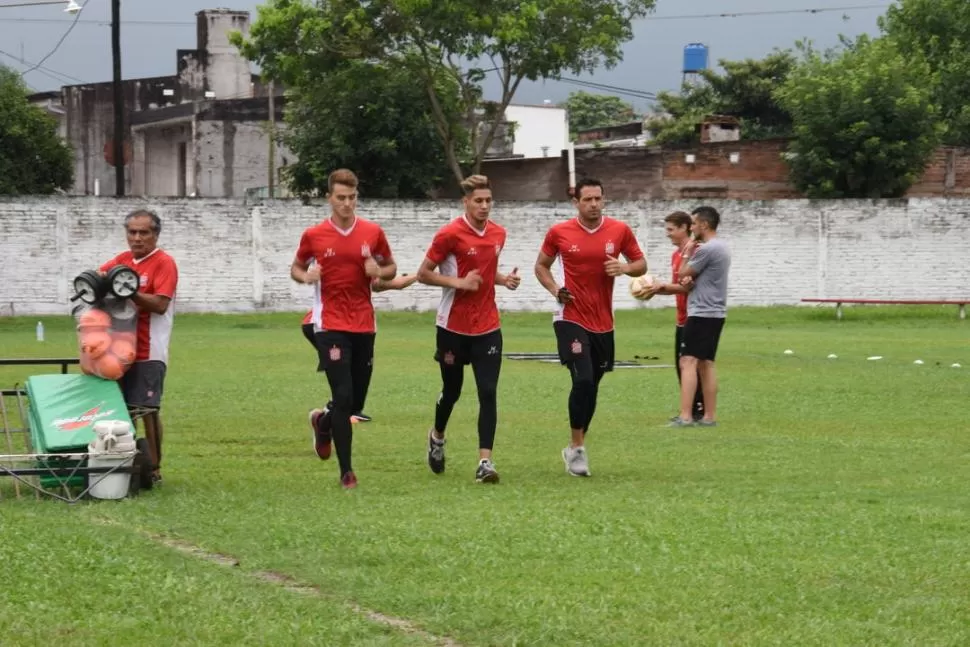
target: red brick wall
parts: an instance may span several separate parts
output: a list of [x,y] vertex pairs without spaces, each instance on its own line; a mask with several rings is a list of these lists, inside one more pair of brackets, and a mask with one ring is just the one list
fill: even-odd
[[[766,200],[803,197],[789,183],[787,166],[783,157],[789,141],[778,140],[721,142],[674,148],[596,148],[575,150],[577,179],[586,176],[599,178],[605,183],[611,199],[626,200],[651,199],[711,199]],[[563,157],[532,160],[502,160],[486,162],[482,170],[492,178],[497,197],[503,200],[563,200],[568,182],[567,158],[564,152]],[[922,176],[907,193],[907,197],[970,196],[970,148],[942,147],[935,152]],[[732,165],[729,155],[736,152],[740,154],[739,162]],[[695,155],[694,164],[688,164],[684,159],[687,154]]]

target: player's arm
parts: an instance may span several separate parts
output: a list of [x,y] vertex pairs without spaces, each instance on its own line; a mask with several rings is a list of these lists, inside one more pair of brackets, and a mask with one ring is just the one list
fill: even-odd
[[495,284],[503,286],[510,290],[515,290],[520,284],[521,278],[518,274],[518,269],[516,266],[511,273],[507,275],[500,272],[501,271],[496,271],[495,278]]
[[155,294],[145,294],[137,291],[131,298],[131,300],[140,310],[162,315],[166,313],[176,292],[178,279],[178,271],[174,261],[169,260],[161,263],[158,267],[153,280]]
[[559,286],[554,277],[551,269],[556,257],[548,254],[540,249],[534,269],[536,278],[545,289],[560,302],[565,303],[564,298],[568,297],[567,301],[572,299],[565,287]]
[[397,270],[396,263],[392,257],[388,256],[378,260],[373,257],[368,257],[365,261],[365,271],[368,276],[383,281],[389,281],[395,278]]
[[164,315],[167,311],[172,298],[162,295],[150,295],[137,292],[130,299],[140,310],[147,311],[155,314]]
[[405,274],[389,280],[379,279],[375,279],[372,289],[375,292],[381,292],[389,290],[403,290],[412,285],[418,279],[416,274],[409,275]]
[[417,280],[423,284],[427,285],[460,290],[468,290],[475,291],[482,282],[482,277],[478,274],[477,270],[473,270],[463,277],[446,276],[437,271],[438,264],[426,257],[423,261],[417,273]]
[[310,271],[310,263],[301,261],[298,255],[294,259],[291,265],[291,278],[296,282],[304,284],[314,283],[319,281],[319,268],[314,263],[314,270]]
[[699,271],[696,267],[691,267],[689,263],[699,249],[696,239],[691,238],[685,246],[682,252],[680,266],[678,270],[678,275],[682,283],[685,281],[692,281],[698,275]]

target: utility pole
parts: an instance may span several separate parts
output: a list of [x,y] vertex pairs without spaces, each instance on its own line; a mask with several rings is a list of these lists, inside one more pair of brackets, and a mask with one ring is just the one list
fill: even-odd
[[268,185],[269,195],[271,199],[275,197],[275,139],[276,135],[275,106],[275,86],[273,81],[270,81],[268,85],[269,137]]
[[111,0],[112,19],[111,23],[112,37],[114,125],[113,154],[116,176],[116,196],[122,198],[125,194],[125,170],[124,145],[125,141],[124,120],[124,96],[122,82],[121,62],[120,25],[120,0]]

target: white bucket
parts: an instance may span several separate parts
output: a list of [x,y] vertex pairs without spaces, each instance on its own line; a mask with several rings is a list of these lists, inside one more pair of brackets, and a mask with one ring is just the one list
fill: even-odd
[[94,429],[97,436],[89,445],[88,467],[109,468],[118,468],[112,473],[88,473],[88,480],[90,487],[89,492],[92,497],[100,499],[121,499],[126,497],[129,489],[131,475],[128,470],[133,462],[136,451],[135,442],[130,424],[126,421],[109,420],[96,423]]

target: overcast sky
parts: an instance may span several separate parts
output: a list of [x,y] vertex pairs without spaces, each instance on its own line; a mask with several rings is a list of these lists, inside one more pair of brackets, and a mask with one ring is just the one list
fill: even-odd
[[[877,32],[877,19],[890,3],[886,0],[658,0],[654,15],[635,24],[635,38],[625,46],[625,59],[612,70],[600,70],[579,79],[641,92],[678,89],[682,76],[683,47],[696,41],[709,46],[712,65],[719,59],[760,58],[775,48],[790,48],[797,39],[809,38],[821,47],[837,44],[840,33],[849,36]],[[202,0],[122,0],[123,75],[130,78],[175,74],[176,48],[195,48],[194,12],[224,3]],[[54,53],[43,64],[43,68],[26,75],[27,83],[37,91],[52,90],[66,84],[111,80],[110,31],[110,0],[88,0],[77,24]],[[74,19],[58,5],[7,8],[3,5],[43,0],[0,0],[0,62],[22,72],[51,53]],[[564,81],[520,85],[514,103],[560,102],[571,92],[586,88]],[[255,21],[258,2],[238,0],[228,8],[250,11]],[[650,102],[627,95],[632,104],[645,111]],[[493,81],[485,86],[492,99],[497,85]],[[743,15],[721,17],[730,13]]]

